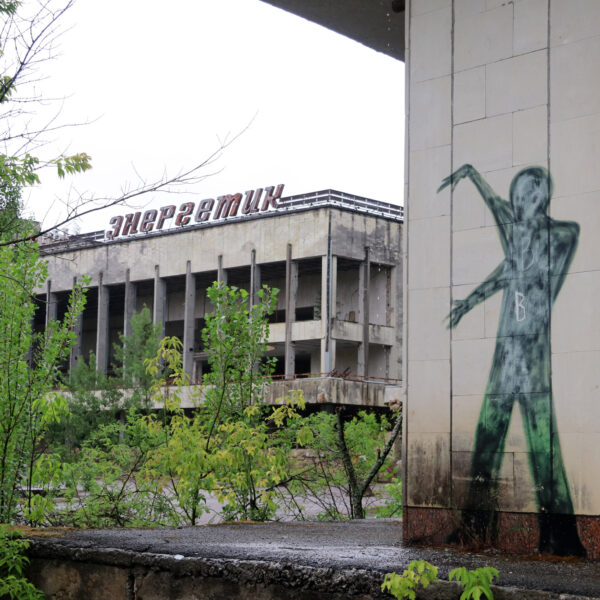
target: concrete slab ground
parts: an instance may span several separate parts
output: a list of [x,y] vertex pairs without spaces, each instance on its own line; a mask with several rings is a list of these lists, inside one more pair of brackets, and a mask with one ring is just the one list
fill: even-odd
[[[500,573],[500,581],[495,591],[496,600],[512,598],[547,599],[600,598],[600,563],[577,559],[537,558],[460,552],[449,547],[430,549],[404,546],[401,540],[401,520],[368,520],[337,523],[298,522],[290,523],[231,523],[193,527],[149,529],[75,530],[32,530],[31,536],[32,579],[46,591],[48,598],[107,597],[146,600],[157,598],[226,598],[236,596],[243,598],[383,598],[378,588],[386,572],[401,572],[411,560],[424,559],[438,566],[440,578],[446,580],[451,569],[460,566],[471,568],[488,565],[496,567]],[[56,572],[66,573],[65,567],[86,564],[86,569],[114,567],[127,572],[122,579],[128,590],[127,595],[96,595],[90,590],[68,593],[57,588]],[[459,598],[459,588],[445,581],[418,597],[430,599]],[[186,579],[199,589],[209,580],[213,588],[208,592],[182,591],[181,583]],[[81,581],[99,581],[79,573],[75,579]],[[111,583],[119,582],[119,577],[110,575]],[[213,590],[216,581],[220,581],[218,591]],[[72,574],[65,578],[72,583],[74,578]]]

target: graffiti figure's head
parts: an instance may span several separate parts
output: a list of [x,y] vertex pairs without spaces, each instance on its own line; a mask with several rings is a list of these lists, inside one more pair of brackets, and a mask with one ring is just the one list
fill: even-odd
[[546,213],[553,189],[553,185],[551,177],[547,169],[537,166],[527,168],[521,171],[513,178],[510,188],[510,200],[515,220],[519,221],[531,218],[537,215]]

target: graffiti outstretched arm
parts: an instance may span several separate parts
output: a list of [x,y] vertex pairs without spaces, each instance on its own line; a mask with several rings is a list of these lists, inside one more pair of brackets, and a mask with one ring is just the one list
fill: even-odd
[[506,284],[506,280],[503,276],[505,269],[504,261],[479,285],[464,299],[454,301],[452,309],[446,318],[448,321],[448,328],[452,329],[456,327],[464,315],[468,313],[473,308],[498,291],[504,288]]
[[499,229],[503,249],[506,251],[508,243],[508,232],[506,231],[507,225],[513,221],[513,215],[511,206],[507,201],[499,197],[478,171],[471,164],[465,164],[443,180],[442,183],[438,189],[438,193],[450,185],[453,191],[460,179],[469,178],[476,188],[490,210]]

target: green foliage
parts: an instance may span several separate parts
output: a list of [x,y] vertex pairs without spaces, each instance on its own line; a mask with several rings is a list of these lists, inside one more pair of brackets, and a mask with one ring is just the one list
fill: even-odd
[[407,598],[411,600],[416,600],[416,591],[419,586],[426,588],[433,582],[438,581],[437,573],[438,568],[424,560],[417,560],[411,562],[406,570],[400,575],[394,572],[386,574],[381,587],[382,591],[387,591],[399,600]]
[[63,178],[68,174],[72,175],[73,174],[85,172],[87,170],[91,169],[91,157],[85,153],[80,153],[69,156],[62,155],[52,161],[56,164],[58,177]]
[[218,482],[218,497],[225,505],[225,513],[228,518],[263,520],[272,516],[275,512],[274,489],[288,475],[290,439],[283,424],[297,416],[295,408],[304,401],[293,396],[283,408],[271,415],[270,421],[275,425],[275,430],[270,431],[265,420],[270,409],[263,404],[264,388],[273,369],[274,361],[265,357],[269,332],[268,316],[274,309],[278,290],[263,287],[258,293],[259,302],[250,307],[248,293],[244,290],[216,283],[206,292],[215,310],[207,316],[203,338],[212,370],[204,376],[204,400],[209,419],[206,435],[206,445],[220,448],[215,454],[215,472]]
[[162,376],[162,367],[157,373],[151,374],[146,371],[145,361],[156,356],[159,347],[161,325],[152,323],[149,310],[145,306],[140,312],[133,315],[131,320],[132,332],[128,337],[120,333],[120,343],[114,345],[115,363],[112,368],[116,376],[109,376],[97,370],[95,356],[92,352],[86,362],[82,357],[61,383],[68,391],[67,397],[69,412],[66,418],[51,427],[47,439],[52,449],[66,460],[73,460],[82,445],[98,427],[110,424],[132,409],[146,410],[151,406],[152,387]]
[[[363,410],[348,420],[341,420],[340,415],[321,411],[315,413],[298,421],[298,443],[308,451],[309,457],[298,466],[297,474],[286,488],[287,495],[293,499],[289,508],[296,511],[298,517],[303,518],[301,507],[303,498],[307,498],[322,509],[321,518],[329,520],[337,520],[347,518],[361,518],[356,505],[360,503],[362,508],[362,498],[371,479],[370,475],[374,465],[381,457],[391,425],[386,416]],[[387,455],[382,462],[381,468],[390,468],[391,458]],[[340,420],[344,430],[344,444],[341,443],[339,432]],[[348,461],[351,465],[354,480],[351,484],[348,472]],[[353,494],[361,498],[353,498]]]
[[25,554],[30,542],[22,538],[22,533],[6,525],[0,525],[0,598],[19,600],[41,600],[45,595],[24,577],[24,571],[29,562]]
[[[63,418],[66,412],[66,400],[58,393],[49,393],[57,381],[60,365],[67,356],[74,339],[73,329],[76,316],[82,311],[85,301],[84,282],[76,285],[63,321],[51,323],[44,334],[33,333],[32,320],[36,310],[36,304],[33,292],[45,281],[47,274],[45,265],[39,258],[37,245],[31,241],[18,244],[0,247],[0,353],[0,522],[13,522],[21,511],[29,521],[33,508],[33,485],[37,461],[43,453],[45,434],[50,426]],[[20,505],[23,490],[25,498],[25,505]]]
[[[423,560],[412,561],[402,575],[395,573],[387,573],[381,586],[383,591],[387,591],[400,600],[407,598],[411,600],[416,600],[416,591],[419,585],[426,589],[429,584],[438,580],[437,574],[438,568]],[[494,579],[498,579],[499,575],[497,569],[487,566],[471,570],[461,567],[449,572],[449,581],[456,580],[464,588],[459,600],[481,600],[484,596],[488,600],[495,600],[490,587]]]
[[158,323],[154,324],[149,310],[145,305],[141,311],[133,314],[131,320],[131,335],[119,334],[120,343],[114,345],[114,351],[115,361],[114,370],[122,387],[129,388],[132,394],[131,405],[147,407],[150,401],[152,387],[158,377],[162,376],[162,369],[157,369],[153,372],[147,371],[147,361],[154,359],[159,351],[162,325]]
[[[274,303],[274,294],[265,288],[260,295],[262,303],[249,309],[246,293],[239,289],[216,285],[208,291],[216,311],[207,317],[207,330],[204,335],[213,370],[205,376],[204,385],[198,390],[185,389],[196,409],[187,413],[182,407],[182,388],[189,382],[182,365],[182,344],[178,338],[163,338],[154,355],[143,360],[148,388],[148,406],[161,408],[146,414],[131,409],[126,423],[102,423],[83,443],[73,462],[61,465],[66,501],[48,519],[55,523],[91,526],[195,523],[207,508],[207,494],[212,493],[223,503],[225,518],[262,520],[272,517],[277,509],[275,488],[289,477],[291,449],[301,428],[294,425],[304,404],[301,394],[290,394],[274,409],[263,404],[264,385],[272,367],[270,361],[259,361],[266,349],[267,316]],[[86,370],[86,386],[97,381]],[[132,353],[124,362],[136,369]]]
[[383,495],[385,498],[385,503],[381,506],[377,506],[376,511],[376,518],[400,518],[402,515],[402,479],[397,478],[385,485],[385,491]]
[[178,519],[160,478],[145,477],[148,462],[164,441],[144,427],[143,417],[133,412],[128,415],[126,423],[119,422],[100,426],[89,439],[85,441],[77,461],[62,464],[63,502],[50,518],[51,522],[85,527],[130,526],[153,526],[178,524]]
[[449,574],[450,582],[454,579],[460,582],[464,589],[459,600],[479,600],[484,596],[489,600],[493,600],[494,596],[490,586],[493,582],[494,578],[499,579],[499,574],[496,568],[487,566],[468,571],[464,566],[453,570]]

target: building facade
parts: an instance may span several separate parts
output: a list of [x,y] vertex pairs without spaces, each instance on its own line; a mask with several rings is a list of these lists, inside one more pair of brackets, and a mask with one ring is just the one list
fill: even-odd
[[87,305],[78,324],[69,366],[94,352],[98,370],[110,373],[114,346],[121,333],[129,334],[132,314],[147,306],[155,323],[161,323],[164,335],[180,337],[184,345],[183,364],[192,382],[199,382],[208,364],[201,337],[205,314],[212,310],[205,291],[217,280],[249,291],[249,302],[257,302],[257,292],[263,284],[279,289],[277,304],[270,327],[269,354],[277,358],[274,384],[270,393],[273,400],[292,386],[304,389],[307,402],[383,406],[390,393],[396,394],[401,377],[402,261],[402,208],[330,190],[282,198],[283,186],[214,198],[112,217],[107,230],[59,239],[43,239],[42,253],[48,262],[49,278],[41,293],[47,300],[45,314],[39,313],[36,328],[64,313],[74,281],[85,274],[91,278]]

